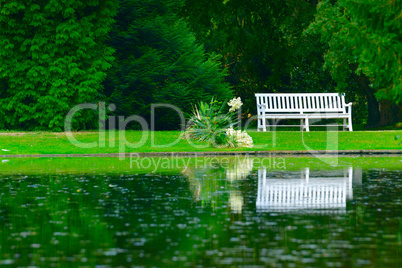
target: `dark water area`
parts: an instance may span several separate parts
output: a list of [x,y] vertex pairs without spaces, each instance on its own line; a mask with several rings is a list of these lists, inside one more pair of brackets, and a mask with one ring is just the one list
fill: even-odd
[[402,181],[401,170],[344,168],[328,170],[314,170],[302,167],[293,171],[261,169],[254,169],[251,162],[229,169],[218,166],[185,169],[181,172],[173,175],[160,172],[154,174],[38,175],[0,175],[0,264],[14,266],[132,267],[215,266],[294,267],[402,267]]

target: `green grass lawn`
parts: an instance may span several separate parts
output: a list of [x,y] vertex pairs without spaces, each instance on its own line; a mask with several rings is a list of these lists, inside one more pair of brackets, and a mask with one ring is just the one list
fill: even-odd
[[179,138],[180,131],[139,131],[107,132],[101,135],[97,132],[74,132],[74,138],[82,144],[78,147],[68,140],[65,133],[35,132],[19,132],[0,133],[0,154],[5,155],[30,154],[88,154],[111,153],[160,152],[238,151],[267,151],[290,150],[358,150],[402,149],[402,145],[394,139],[396,135],[402,135],[402,131],[383,131],[327,132],[323,131],[303,132],[292,131],[260,132],[252,131],[248,132],[253,139],[255,148],[218,148],[208,147],[204,144],[191,142]]

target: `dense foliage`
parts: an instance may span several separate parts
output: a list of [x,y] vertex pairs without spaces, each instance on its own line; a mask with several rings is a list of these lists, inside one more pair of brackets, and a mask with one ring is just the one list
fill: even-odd
[[189,22],[198,39],[205,44],[207,50],[216,52],[223,55],[223,61],[228,69],[227,81],[234,87],[236,94],[244,100],[245,107],[243,111],[254,114],[256,110],[254,93],[259,92],[333,92],[335,85],[328,72],[322,70],[323,60],[322,56],[326,46],[320,42],[316,36],[309,36],[303,35],[303,30],[314,19],[315,9],[315,1],[296,0],[292,1],[275,0],[271,1],[221,1],[209,0],[203,1],[187,0],[182,12]]
[[368,106],[368,125],[372,126],[392,124],[399,121],[402,109],[399,104],[399,108],[395,103],[401,104],[402,98],[402,51],[402,42],[401,38],[402,30],[402,1],[381,0],[377,1],[369,0],[356,1],[342,0],[336,1],[322,0],[318,6],[315,21],[310,25],[308,32],[320,35],[323,42],[328,44],[328,49],[325,54],[325,68],[330,71],[333,79],[337,82],[338,90],[343,91],[348,88],[351,80],[355,80],[359,86],[353,89],[357,94],[365,96]]
[[[66,114],[77,104],[88,103],[97,104],[101,101],[115,104],[116,109],[108,111],[109,115],[124,116],[139,115],[156,129],[177,129],[182,126],[180,111],[190,115],[193,104],[209,101],[212,97],[224,101],[236,96],[243,99],[243,117],[249,117],[256,113],[254,92],[346,92],[347,101],[353,101],[354,123],[366,123],[371,126],[390,125],[399,121],[402,113],[402,65],[401,61],[402,1],[375,0],[274,0],[270,1],[254,0],[245,1],[231,0],[96,0],[86,1],[64,0],[0,0],[0,129],[35,130],[62,130]],[[73,122],[73,129],[93,129],[97,127],[98,111],[87,109],[76,113]],[[152,110],[152,104],[166,103],[172,106]]]
[[[116,49],[116,60],[114,66],[105,82],[105,93],[116,106],[116,115],[127,115],[138,114],[145,117],[150,121],[152,103],[168,103],[175,106],[185,113],[191,113],[191,105],[201,100],[209,100],[213,96],[220,99],[228,99],[232,97],[231,89],[223,80],[225,73],[221,66],[218,55],[205,53],[202,45],[196,44],[194,35],[190,31],[187,25],[177,14],[183,4],[183,1],[171,0],[167,1],[151,0],[122,0],[120,4],[119,12],[116,18],[117,23],[110,35],[110,45]],[[155,109],[155,129],[177,129],[180,119],[176,111],[169,108]]]
[[315,21],[311,26],[311,30],[321,34],[323,41],[330,44],[325,57],[326,62],[325,66],[331,71],[340,88],[345,88],[347,79],[352,70],[358,74],[362,73],[371,79],[371,88],[374,88],[379,99],[389,99],[395,102],[402,102],[402,42],[401,38],[402,30],[402,2],[385,0],[363,0],[359,1],[339,0],[334,4],[328,0],[320,1]]
[[[113,50],[104,43],[113,22],[117,7],[117,0],[83,1],[67,0],[63,1],[55,0],[42,1],[32,0],[21,1],[11,0],[0,0],[0,129],[41,129],[62,130],[66,113],[75,105],[87,102],[93,102],[98,99],[101,88],[101,83],[106,77],[106,71],[110,66],[113,59]],[[94,127],[91,113],[76,113],[75,127],[88,128]]]

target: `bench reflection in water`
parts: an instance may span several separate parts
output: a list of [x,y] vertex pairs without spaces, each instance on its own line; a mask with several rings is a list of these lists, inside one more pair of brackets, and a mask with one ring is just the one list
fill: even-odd
[[305,212],[338,213],[346,212],[346,200],[353,200],[353,184],[361,184],[361,172],[355,172],[355,179],[353,176],[353,168],[351,167],[342,170],[324,171],[311,171],[307,168],[300,172],[271,173],[264,169],[258,169],[258,191],[256,205],[257,211],[262,212],[288,212],[302,210]]

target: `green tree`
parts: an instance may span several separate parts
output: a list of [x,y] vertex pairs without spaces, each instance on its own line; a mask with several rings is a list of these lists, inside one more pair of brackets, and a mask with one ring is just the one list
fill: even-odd
[[[185,21],[180,18],[177,14],[183,5],[183,1],[171,0],[166,1],[156,0],[122,0],[120,4],[115,26],[110,35],[110,45],[116,49],[116,62],[109,72],[108,77],[104,83],[105,87],[105,94],[112,103],[116,104],[115,114],[126,116],[136,114],[149,119],[151,115],[151,103],[168,103],[176,106],[186,113],[190,113],[193,105],[201,100],[208,101],[214,96],[221,101],[232,97],[232,93],[228,84],[224,82],[225,71],[222,67],[217,54],[206,54],[202,45],[196,44],[194,36],[189,29]],[[177,129],[180,122],[178,114],[170,109],[156,110],[156,129]]]
[[[24,1],[10,0],[0,0],[0,129],[23,129],[27,130],[48,129],[59,131],[63,129],[65,115],[74,105],[87,102],[92,102],[100,98],[101,84],[106,75],[105,71],[109,68],[113,59],[113,49],[105,45],[105,40],[113,22],[113,17],[117,11],[118,0],[77,1],[73,0],[28,0]],[[93,112],[76,114],[74,126],[78,128],[87,128],[93,126]]]
[[221,54],[223,62],[228,68],[229,73],[227,80],[235,89],[236,95],[241,96],[245,103],[244,111],[252,113],[256,112],[254,92],[334,92],[334,84],[328,71],[322,71],[323,60],[322,56],[326,48],[316,36],[309,36],[303,35],[303,31],[314,18],[316,1],[296,0],[279,0],[271,1],[251,0],[247,1],[229,0],[207,0],[203,1],[187,0],[181,13],[188,21],[200,42],[204,43],[208,52],[212,51]]
[[[325,66],[331,73],[333,78],[337,83],[339,90],[346,88],[350,77],[354,77],[359,82],[361,94],[366,95],[369,107],[369,119],[374,126],[380,120],[382,125],[391,124],[398,120],[398,107],[393,103],[401,103],[402,99],[402,42],[401,38],[402,30],[402,2],[385,0],[363,0],[359,1],[351,0],[341,0],[335,1],[324,0],[319,3],[315,20],[310,26],[307,32],[321,35],[322,41],[328,44],[328,50],[325,56]],[[378,109],[378,100],[380,100],[380,109]]]

